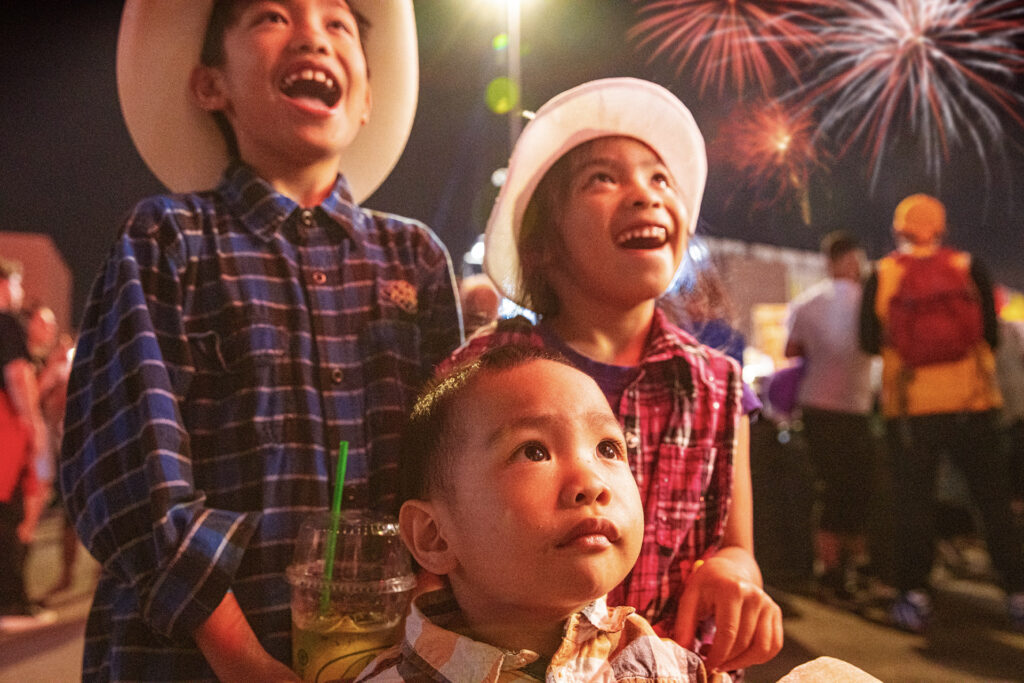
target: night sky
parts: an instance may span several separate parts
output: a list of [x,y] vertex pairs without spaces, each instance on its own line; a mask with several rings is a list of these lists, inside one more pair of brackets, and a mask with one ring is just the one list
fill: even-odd
[[[164,191],[135,152],[120,116],[114,76],[114,58],[121,3],[109,0],[69,3],[59,0],[15,0],[5,12],[6,36],[1,46],[4,93],[0,106],[3,143],[0,147],[0,230],[49,233],[75,274],[74,317],[78,321],[89,288],[126,212],[139,198]],[[815,250],[823,234],[839,227],[856,232],[874,258],[892,247],[889,225],[893,208],[903,196],[920,191],[938,195],[949,206],[949,242],[983,258],[996,280],[1024,290],[1024,192],[1024,128],[1010,120],[1000,146],[1004,161],[990,166],[988,184],[974,153],[953,149],[938,181],[926,174],[910,137],[884,168],[875,189],[870,187],[866,160],[856,150],[816,171],[809,182],[811,225],[805,225],[797,208],[785,202],[759,207],[732,170],[713,156],[699,231],[705,235]],[[487,110],[483,96],[488,81],[504,73],[504,56],[491,48],[491,38],[505,28],[499,3],[482,0],[416,0],[421,60],[420,102],[410,141],[393,174],[365,204],[375,208],[417,218],[431,226],[448,246],[457,265],[483,226],[497,191],[490,185],[491,172],[504,165],[509,151],[508,120]],[[700,97],[690,69],[676,76],[675,64],[649,57],[626,33],[637,20],[637,5],[626,0],[526,0],[523,12],[523,106],[532,110],[560,91],[593,78],[637,75],[670,88],[691,108],[713,152],[715,136],[733,112],[737,98],[711,90]]]

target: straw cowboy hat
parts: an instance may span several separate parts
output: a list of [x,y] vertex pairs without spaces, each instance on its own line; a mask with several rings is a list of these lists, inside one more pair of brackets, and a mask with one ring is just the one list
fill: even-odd
[[[123,11],[117,47],[117,85],[123,116],[137,150],[157,178],[175,193],[214,188],[229,160],[226,145],[211,115],[197,106],[189,95],[189,76],[197,64],[213,0],[127,0]],[[372,27],[364,41],[373,94],[371,118],[344,153],[340,170],[346,175],[356,202],[364,200],[383,182],[399,158],[408,139],[416,109],[418,85],[418,51],[412,0],[349,0],[352,7],[368,19]]]
[[512,153],[505,182],[497,198],[487,225],[485,237],[484,268],[504,296],[520,305],[526,305],[517,246],[525,210],[539,182],[555,162],[573,148],[587,141],[606,136],[628,136],[647,144],[664,162],[672,176],[686,212],[683,226],[691,235],[695,230],[707,174],[707,161],[703,137],[690,112],[674,94],[657,84],[635,78],[609,78],[588,82],[559,94],[543,105],[523,130]]

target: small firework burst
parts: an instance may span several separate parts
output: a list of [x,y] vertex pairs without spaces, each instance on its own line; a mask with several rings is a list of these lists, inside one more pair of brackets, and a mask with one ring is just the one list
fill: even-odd
[[738,172],[745,189],[753,191],[755,209],[786,203],[799,205],[805,223],[810,223],[809,184],[811,173],[817,169],[823,169],[829,156],[817,148],[815,144],[817,125],[810,110],[786,105],[776,100],[763,100],[744,106],[731,114],[718,133],[711,147],[712,154]]

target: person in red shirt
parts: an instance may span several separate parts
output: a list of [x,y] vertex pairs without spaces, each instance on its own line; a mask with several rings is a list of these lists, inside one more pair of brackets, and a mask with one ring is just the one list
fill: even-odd
[[32,541],[44,501],[44,493],[36,478],[35,457],[46,445],[46,431],[40,412],[35,375],[28,351],[24,329],[15,314],[20,307],[23,296],[20,265],[0,259],[0,632],[22,631],[56,621],[56,614],[31,604],[25,590],[24,567],[28,546]]

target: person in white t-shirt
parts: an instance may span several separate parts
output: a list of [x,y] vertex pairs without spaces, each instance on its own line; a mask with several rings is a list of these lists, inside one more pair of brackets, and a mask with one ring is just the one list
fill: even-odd
[[804,366],[798,397],[810,456],[824,485],[821,498],[822,515],[814,538],[819,585],[824,597],[848,600],[853,598],[856,590],[856,567],[866,555],[866,519],[873,477],[873,445],[868,418],[875,400],[872,385],[872,357],[859,348],[859,315],[862,294],[861,277],[865,263],[864,251],[853,236],[843,231],[836,231],[826,236],[820,245],[828,263],[828,277],[810,288],[792,302],[788,323],[787,356],[803,358]]

